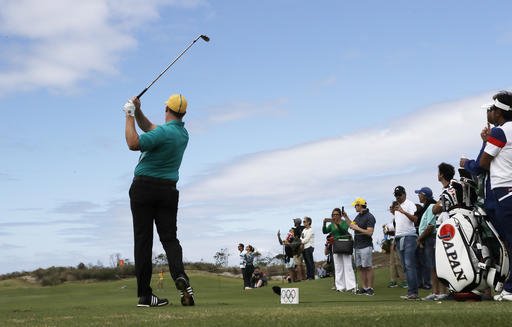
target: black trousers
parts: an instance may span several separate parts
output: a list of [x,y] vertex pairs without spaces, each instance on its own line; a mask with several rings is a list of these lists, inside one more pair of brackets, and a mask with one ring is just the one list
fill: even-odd
[[254,271],[254,265],[252,264],[247,264],[244,271],[243,270],[244,287],[251,287],[251,278]]
[[241,268],[242,277],[244,282],[244,287],[246,284],[246,277],[245,268]]
[[182,256],[182,248],[177,237],[177,214],[179,195],[174,183],[168,181],[151,178],[140,178],[136,177],[133,182],[129,190],[131,208],[133,219],[135,268],[137,283],[137,291],[138,297],[145,296],[152,294],[152,290],[150,286],[152,272],[153,221],[155,223],[159,237],[167,257],[169,267],[173,280],[180,276],[185,277],[188,281],[188,276],[185,274]]
[[309,248],[304,249],[303,254],[304,261],[306,266],[307,279],[314,279],[315,277],[315,266],[313,256],[314,249],[313,247],[309,247]]

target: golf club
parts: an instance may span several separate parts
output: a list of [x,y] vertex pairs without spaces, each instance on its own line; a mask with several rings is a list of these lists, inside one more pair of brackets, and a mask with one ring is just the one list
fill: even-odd
[[200,38],[206,42],[209,42],[210,38],[208,36],[204,35],[200,35],[195,39],[193,40],[191,44],[176,57],[159,75],[136,97],[140,99],[145,92],[166,72],[189,48],[193,46],[196,41]]

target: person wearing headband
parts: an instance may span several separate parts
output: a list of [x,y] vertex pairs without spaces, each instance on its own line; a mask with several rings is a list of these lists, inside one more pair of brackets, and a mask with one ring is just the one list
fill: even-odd
[[485,191],[484,192],[484,207],[488,218],[490,219],[494,226],[497,226],[495,219],[496,200],[491,189],[489,171],[481,167],[479,163],[486,145],[487,138],[491,130],[491,125],[495,127],[494,114],[494,102],[486,103],[480,107],[486,111],[486,118],[487,122],[480,134],[480,136],[483,142],[479,153],[475,159],[468,159],[464,157],[460,158],[459,164],[461,168],[463,168],[469,172],[474,176],[482,175],[484,178]]
[[[496,198],[495,224],[498,233],[507,246],[508,253],[512,253],[512,122],[512,93],[507,91],[501,91],[493,96],[494,103],[490,109],[492,118],[497,127],[491,129],[487,137],[485,147],[479,161],[481,167],[485,169],[489,170],[491,187],[493,193]],[[510,274],[504,284],[502,292],[494,296],[495,301],[512,301],[512,274]]]

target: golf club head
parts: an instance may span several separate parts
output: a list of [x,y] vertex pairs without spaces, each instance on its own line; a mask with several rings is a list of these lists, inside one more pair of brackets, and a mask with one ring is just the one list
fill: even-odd
[[208,36],[204,35],[200,35],[200,38],[204,40],[205,42],[209,42],[210,40],[210,38]]

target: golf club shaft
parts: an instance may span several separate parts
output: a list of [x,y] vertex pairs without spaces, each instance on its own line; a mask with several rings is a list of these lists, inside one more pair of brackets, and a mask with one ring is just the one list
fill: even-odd
[[178,55],[161,73],[136,97],[140,99],[145,92],[173,65],[190,47],[192,47],[195,42],[200,38],[201,38],[208,43],[209,39],[206,35],[201,35],[194,39],[191,44]]

